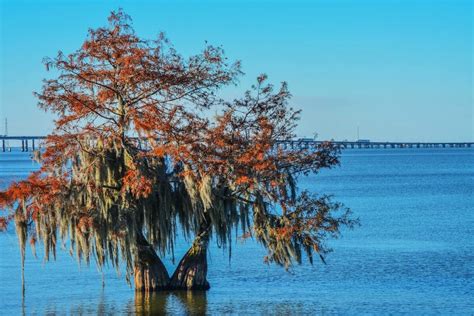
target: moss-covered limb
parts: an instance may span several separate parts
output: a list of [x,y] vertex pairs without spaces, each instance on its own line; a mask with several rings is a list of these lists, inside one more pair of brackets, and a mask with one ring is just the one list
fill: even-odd
[[191,247],[181,260],[171,279],[170,288],[176,290],[208,290],[210,286],[207,280],[207,251],[209,240],[210,228],[209,224],[204,223],[201,227]]
[[159,291],[168,289],[170,280],[167,270],[153,248],[144,237],[141,232],[137,232],[137,251],[134,268],[134,277],[135,289],[136,291],[145,292]]
[[24,274],[25,258],[25,251],[27,236],[27,232],[28,226],[24,216],[23,216],[22,212],[18,211],[17,211],[14,218],[16,231],[18,238],[20,247],[21,255],[21,270],[22,290],[22,294],[24,297],[25,291],[25,278]]
[[268,255],[264,258],[266,262],[274,262],[288,269],[295,262],[300,264],[302,260],[302,253],[305,252],[309,261],[313,264],[313,256],[317,255],[325,263],[324,256],[333,250],[325,243],[330,238],[338,238],[341,234],[341,226],[352,228],[360,224],[358,219],[352,219],[350,210],[340,203],[333,202],[330,196],[324,195],[320,196],[304,191],[298,194],[293,204],[288,207],[285,215],[277,215],[269,212],[267,206],[261,198],[256,200],[253,210],[253,217],[254,221],[253,230],[256,240],[263,244],[268,251]]

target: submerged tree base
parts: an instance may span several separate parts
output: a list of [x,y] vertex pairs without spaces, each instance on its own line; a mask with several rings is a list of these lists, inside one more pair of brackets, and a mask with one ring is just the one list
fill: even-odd
[[164,265],[153,248],[144,237],[141,233],[137,233],[137,242],[138,250],[134,270],[135,291],[148,293],[162,291],[179,291],[183,290],[192,291],[205,291],[210,289],[210,285],[207,279],[207,250],[209,239],[207,228],[199,234],[194,241],[192,246],[186,253],[179,263],[171,279]]
[[153,264],[149,265],[136,265],[134,269],[135,290],[139,292],[144,292],[163,291],[169,289],[169,277],[167,272],[160,260],[160,263]]
[[166,268],[158,256],[153,248],[141,234],[137,234],[137,241],[138,253],[137,255],[138,259],[135,263],[134,272],[134,276],[135,290],[141,292],[150,292],[168,290],[169,288],[170,279]]
[[181,260],[171,279],[170,288],[174,290],[210,290],[210,285],[207,279],[207,249],[209,236],[207,230],[196,237],[196,238],[192,246]]

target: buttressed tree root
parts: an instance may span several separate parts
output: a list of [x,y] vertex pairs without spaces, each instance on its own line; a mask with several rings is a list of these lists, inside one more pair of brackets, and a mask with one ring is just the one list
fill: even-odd
[[134,276],[135,290],[138,292],[150,292],[170,289],[169,286],[170,279],[167,270],[151,245],[150,245],[140,232],[137,236],[137,259],[134,268]]
[[211,287],[207,279],[207,251],[209,240],[209,227],[202,229],[199,235],[195,239],[191,247],[181,260],[171,279],[170,288],[176,290],[207,290]]
[[191,290],[204,291],[210,289],[210,285],[207,279],[207,252],[209,240],[209,224],[205,228],[201,228],[200,233],[194,240],[192,245],[180,261],[171,279],[168,274],[166,268],[151,245],[147,241],[141,233],[137,233],[137,258],[134,268],[134,275],[135,291],[139,293],[143,292],[147,293],[151,292],[171,290]]

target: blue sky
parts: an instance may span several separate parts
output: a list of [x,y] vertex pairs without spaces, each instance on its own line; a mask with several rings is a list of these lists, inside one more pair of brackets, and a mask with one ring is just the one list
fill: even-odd
[[400,141],[474,141],[472,65],[472,24],[473,10],[471,1],[451,0],[442,1],[428,0],[343,1],[339,0],[311,1],[79,1],[42,1],[0,0],[1,20],[1,43],[0,62],[1,78],[0,102],[1,133],[3,133],[3,118],[8,117],[10,135],[47,134],[52,128],[52,117],[38,109],[32,92],[40,89],[42,80],[47,74],[41,60],[46,56],[54,56],[59,49],[67,53],[79,48],[89,28],[104,25],[110,11],[122,7],[133,19],[133,24],[138,35],[151,39],[163,30],[184,56],[200,51],[206,39],[211,44],[223,46],[229,58],[241,60],[245,74],[237,88],[225,92],[229,97],[248,88],[258,74],[266,72],[273,83],[287,81],[293,95],[292,104],[302,109],[303,113],[298,132],[299,136],[312,136],[316,131],[321,139],[355,139],[360,125],[360,137],[375,140]]

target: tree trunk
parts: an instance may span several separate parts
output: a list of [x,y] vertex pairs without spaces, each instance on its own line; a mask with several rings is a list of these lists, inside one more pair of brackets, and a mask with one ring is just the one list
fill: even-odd
[[210,228],[208,224],[203,224],[191,247],[181,260],[171,279],[170,288],[176,290],[208,290],[210,286],[206,278],[207,276],[207,249],[209,241],[209,234]]
[[170,279],[167,270],[151,245],[150,245],[141,232],[137,232],[137,249],[138,247],[137,257],[135,261],[134,274],[135,291],[148,292],[165,290],[169,289],[169,285]]

